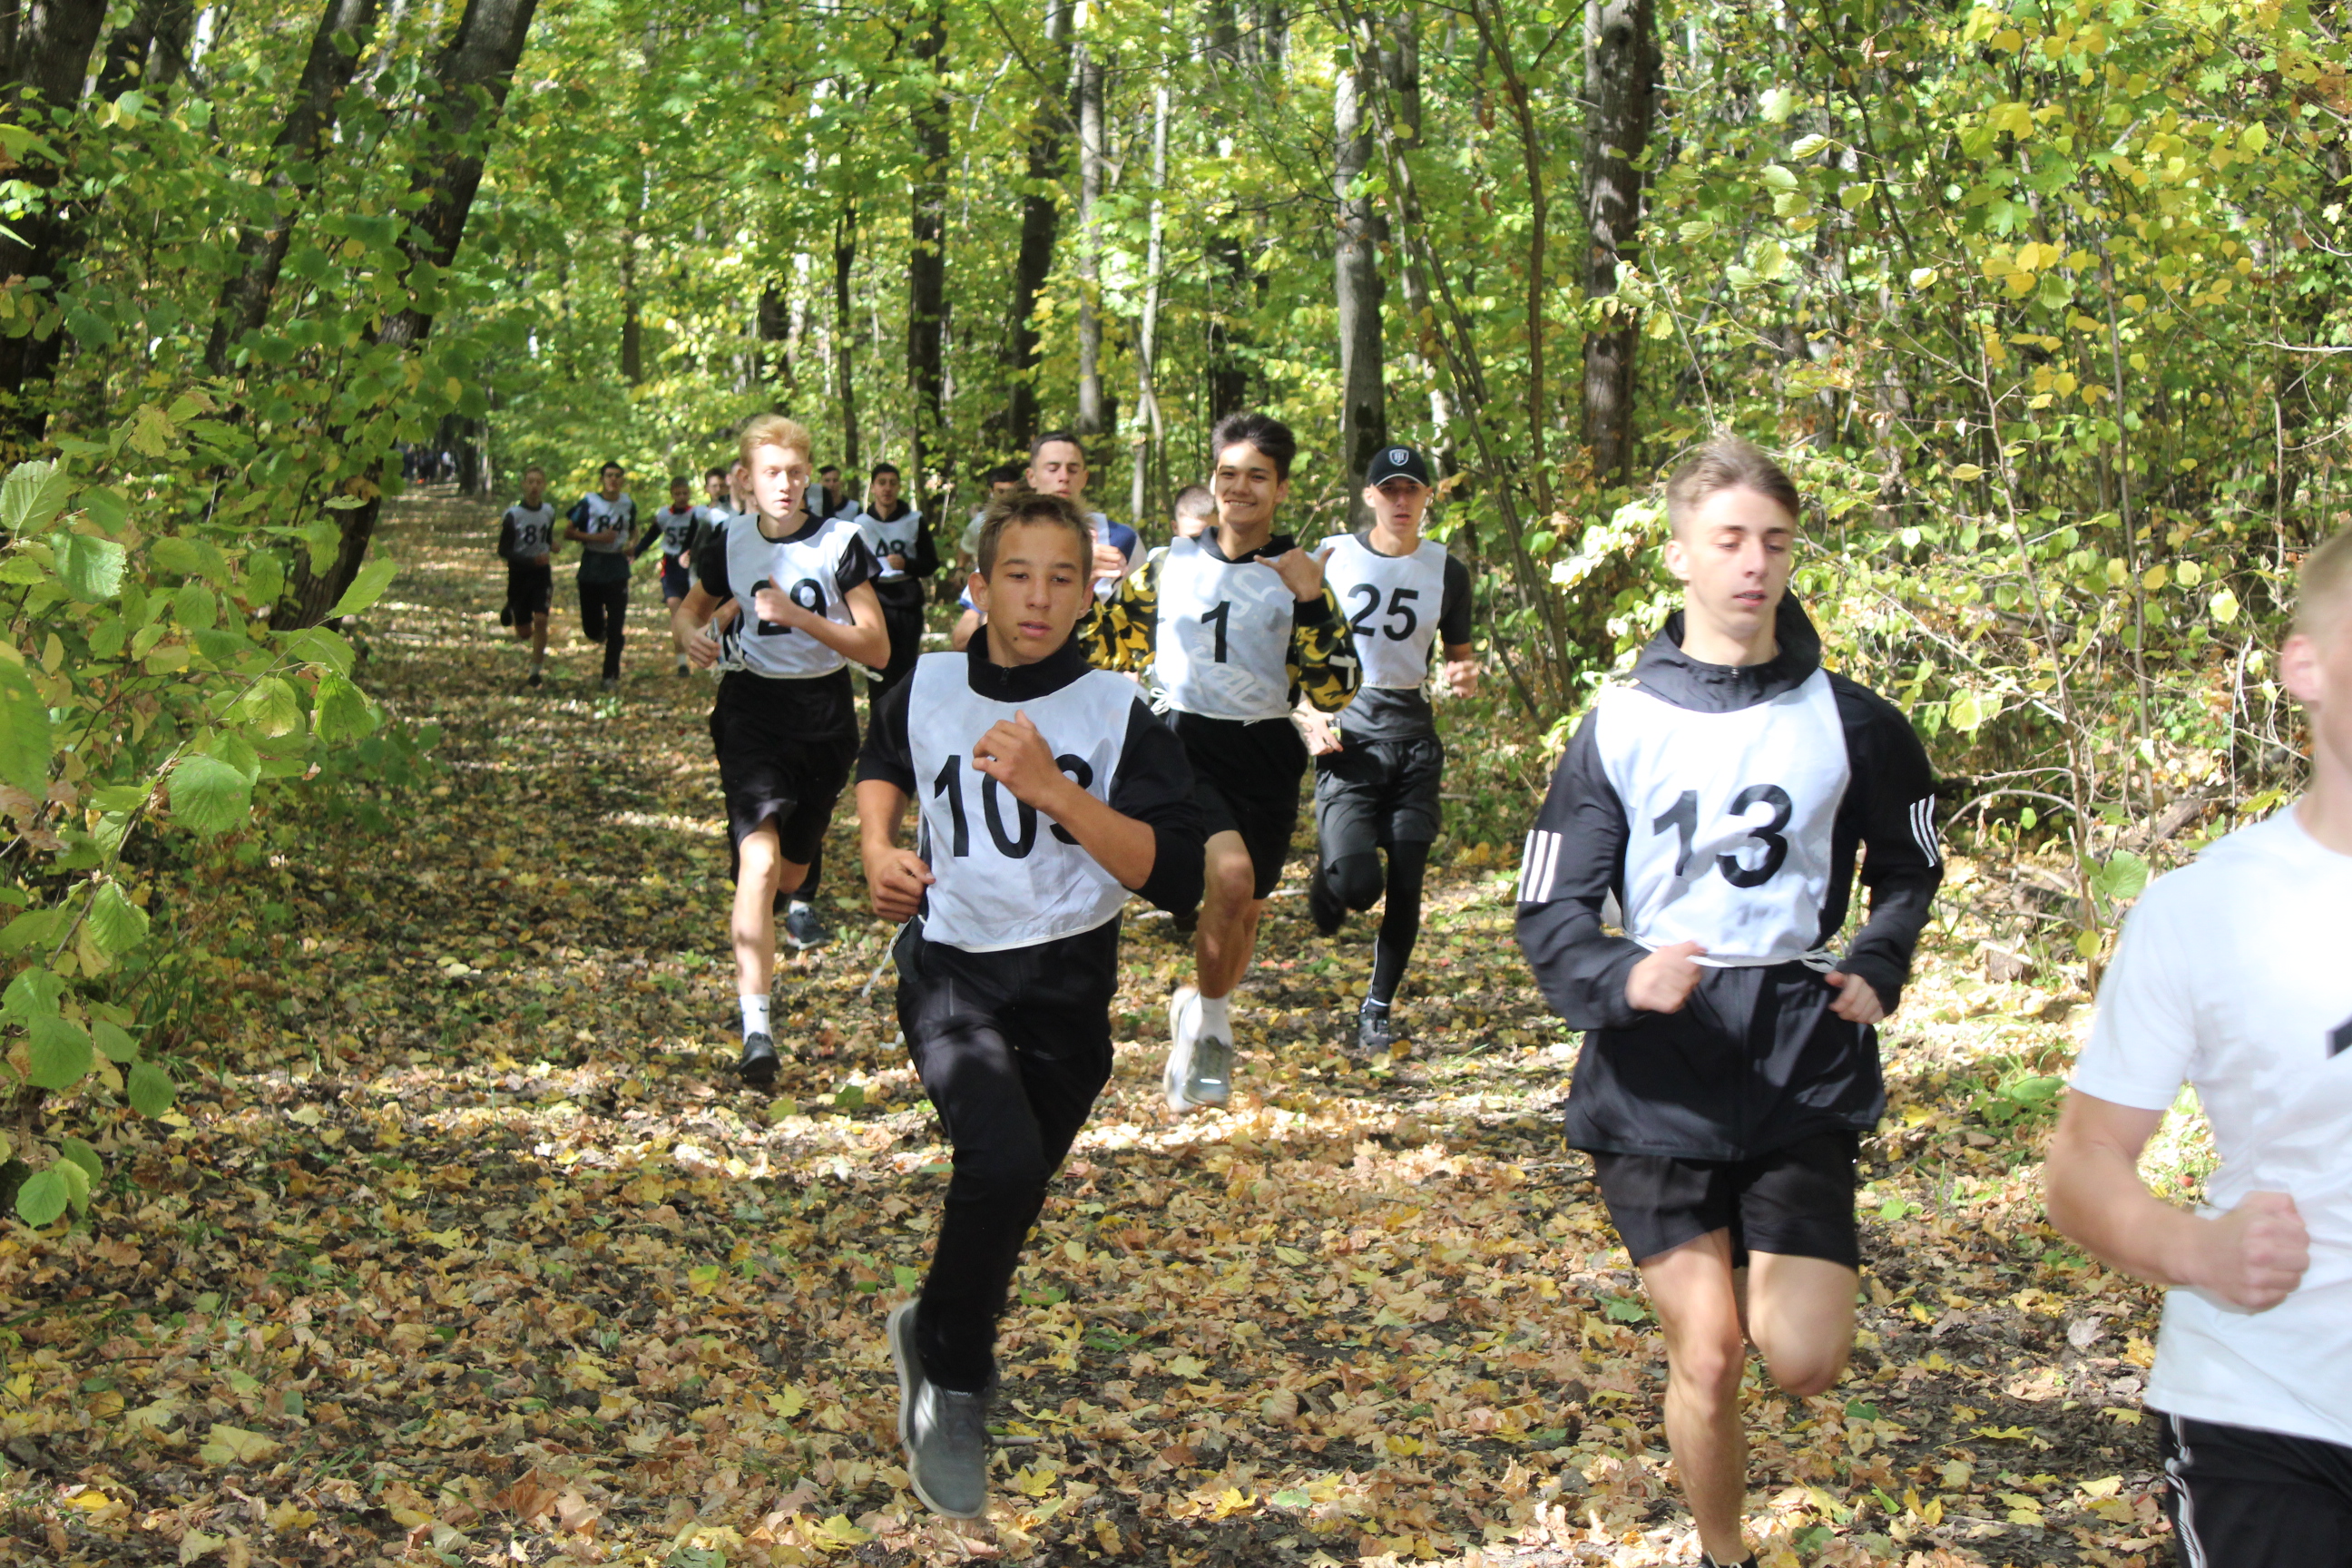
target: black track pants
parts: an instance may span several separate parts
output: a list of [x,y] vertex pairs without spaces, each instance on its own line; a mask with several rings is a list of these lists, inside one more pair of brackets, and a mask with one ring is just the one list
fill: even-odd
[[593,582],[583,577],[579,582],[583,631],[590,638],[604,644],[603,678],[609,679],[617,679],[620,671],[625,622],[628,605],[630,583],[625,577],[611,582]]

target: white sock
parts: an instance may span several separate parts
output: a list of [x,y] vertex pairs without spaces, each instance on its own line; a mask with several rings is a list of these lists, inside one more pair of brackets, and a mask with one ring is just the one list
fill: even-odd
[[748,1039],[751,1035],[771,1033],[770,1023],[771,998],[766,995],[746,995],[739,996],[741,1010],[743,1036]]
[[1200,1012],[1199,1031],[1202,1036],[1213,1035],[1230,1041],[1232,1037],[1229,1012],[1229,997],[1210,998],[1204,995],[1199,998]]
[[788,899],[787,910],[788,914],[796,913],[806,910],[811,907],[807,900],[796,898]]

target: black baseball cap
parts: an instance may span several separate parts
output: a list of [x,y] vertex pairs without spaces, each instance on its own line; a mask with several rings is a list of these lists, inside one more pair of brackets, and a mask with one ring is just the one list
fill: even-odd
[[1376,488],[1393,478],[1405,476],[1426,488],[1432,484],[1428,468],[1419,453],[1411,447],[1401,446],[1389,446],[1381,449],[1367,467],[1365,480],[1367,486]]

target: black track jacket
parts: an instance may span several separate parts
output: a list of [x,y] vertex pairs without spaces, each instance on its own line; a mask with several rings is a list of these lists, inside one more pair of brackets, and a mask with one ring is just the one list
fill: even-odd
[[[1570,1025],[1586,1029],[1565,1119],[1568,1143],[1588,1150],[1712,1160],[1745,1160],[1829,1129],[1871,1130],[1885,1108],[1874,1031],[1829,1012],[1834,994],[1818,971],[1801,962],[1706,969],[1683,1009],[1672,1016],[1637,1011],[1624,999],[1627,976],[1648,949],[1603,929],[1603,900],[1622,904],[1633,825],[1613,784],[1598,711],[1581,722],[1559,766],[1528,841],[1517,913],[1517,936],[1548,1001]],[[1826,894],[1820,900],[1818,948],[1829,949],[1845,924],[1859,845],[1870,914],[1837,965],[1871,982],[1890,1014],[1896,1005],[1942,870],[1932,831],[1933,776],[1924,749],[1905,716],[1888,701],[1842,677],[1828,675],[1849,778],[1835,803]],[[1680,612],[1639,656],[1629,681],[1675,711],[1730,714],[1796,691],[1820,668],[1820,637],[1792,598],[1779,610],[1779,654],[1765,665],[1734,668],[1701,664],[1682,653]]]

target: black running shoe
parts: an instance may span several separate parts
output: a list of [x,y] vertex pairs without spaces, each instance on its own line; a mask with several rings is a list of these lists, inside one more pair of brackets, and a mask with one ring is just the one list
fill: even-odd
[[503,627],[510,627],[513,624],[513,612],[511,604],[508,604],[501,606],[499,618],[499,625]]
[[796,950],[809,950],[829,943],[833,933],[820,921],[813,906],[803,904],[789,909],[783,925],[783,931],[788,943]]
[[527,684],[533,688],[538,688],[543,685],[543,677],[540,670],[534,669],[530,676]]
[[764,1089],[772,1086],[778,1075],[781,1061],[771,1037],[763,1032],[756,1032],[746,1037],[737,1071],[743,1081],[750,1087]]
[[1394,1040],[1389,1008],[1367,1006],[1360,1011],[1357,1031],[1355,1055],[1365,1059],[1379,1060],[1390,1056]]
[[1319,857],[1307,878],[1307,899],[1310,916],[1318,933],[1327,937],[1336,933],[1345,918],[1347,910],[1334,892],[1329,889]]

